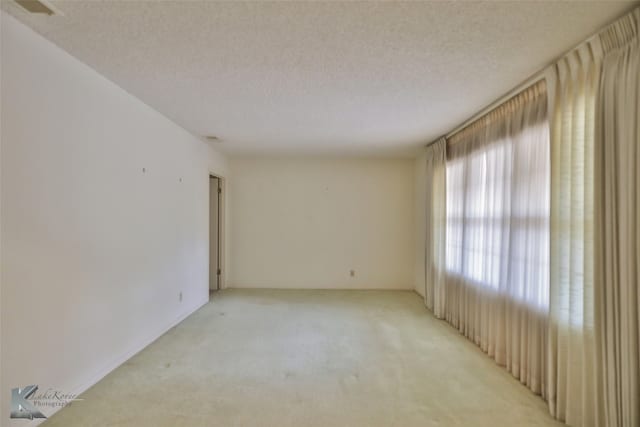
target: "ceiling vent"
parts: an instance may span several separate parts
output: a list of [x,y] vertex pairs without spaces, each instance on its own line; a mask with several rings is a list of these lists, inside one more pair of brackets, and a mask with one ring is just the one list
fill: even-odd
[[36,14],[57,15],[62,15],[62,13],[58,10],[46,0],[13,0],[20,6],[30,13]]
[[221,142],[221,139],[218,137],[214,135],[208,135],[204,137],[209,141],[214,142]]

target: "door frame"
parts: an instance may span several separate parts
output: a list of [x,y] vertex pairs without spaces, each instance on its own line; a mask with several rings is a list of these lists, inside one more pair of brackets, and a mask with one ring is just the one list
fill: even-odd
[[[225,245],[226,227],[225,213],[226,211],[226,178],[214,172],[209,172],[207,177],[208,189],[207,194],[210,195],[211,178],[217,178],[218,180],[220,189],[218,203],[218,266],[221,272],[218,279],[218,290],[226,289],[226,255]],[[211,268],[209,246],[210,248],[209,233],[209,227],[211,222],[210,203],[209,197],[207,200],[207,214],[208,222],[207,235],[209,244],[207,248],[208,258],[208,279],[207,283],[209,284],[210,266]]]

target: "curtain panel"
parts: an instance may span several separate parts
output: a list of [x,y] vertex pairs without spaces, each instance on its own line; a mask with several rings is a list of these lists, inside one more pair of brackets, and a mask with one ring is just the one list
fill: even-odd
[[445,319],[536,393],[544,395],[546,390],[546,365],[549,253],[549,194],[550,164],[546,86],[544,81],[540,81],[450,138],[447,150],[446,183],[446,286]]
[[640,426],[640,293],[638,289],[640,278],[640,53],[639,29],[640,22],[640,7],[631,12],[599,35],[604,54],[596,106],[595,161],[596,188],[595,257],[595,300],[597,367],[602,392],[603,414],[606,426]]
[[426,148],[426,210],[425,263],[425,303],[428,309],[438,318],[444,318],[445,287],[444,283],[445,275],[445,238],[446,216],[446,138],[440,138]]
[[594,367],[595,339],[593,310],[594,304],[594,154],[595,108],[600,66],[599,46],[588,42],[560,60],[554,67],[556,89],[551,134],[551,238],[550,289],[548,406],[553,416],[575,426],[601,426]]
[[[575,427],[640,427],[640,214],[640,10],[635,9],[568,54],[547,70],[546,81],[539,82],[444,141],[440,140],[427,153],[426,303],[436,316],[444,318],[533,391],[546,399],[552,416]],[[547,101],[552,112],[549,126]],[[547,100],[547,87],[554,89]]]
[[552,148],[551,211],[551,294],[550,298],[548,404],[553,416],[573,426],[640,426],[640,329],[638,284],[640,259],[638,214],[640,181],[638,170],[640,163],[640,75],[638,37],[639,8],[631,12],[561,59],[554,67],[555,96],[551,143]]

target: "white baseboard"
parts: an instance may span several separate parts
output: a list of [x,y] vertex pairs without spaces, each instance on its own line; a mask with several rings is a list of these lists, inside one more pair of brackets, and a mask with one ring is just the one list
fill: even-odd
[[[107,364],[94,372],[87,375],[84,379],[79,381],[77,385],[61,389],[72,394],[78,395],[86,391],[124,363],[143,350],[167,332],[172,328],[180,323],[196,311],[209,302],[208,297],[198,303],[192,308],[166,324],[155,333],[143,340],[137,345],[129,349],[123,353],[115,357]],[[45,419],[33,419],[31,426],[38,425],[47,420]],[[63,408],[57,408],[47,416],[53,416],[56,412]]]

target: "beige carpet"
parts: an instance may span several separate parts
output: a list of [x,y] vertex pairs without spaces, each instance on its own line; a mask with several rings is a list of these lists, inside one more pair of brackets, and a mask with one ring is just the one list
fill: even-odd
[[45,426],[172,426],[271,426],[275,427],[392,426],[404,427],[445,426],[531,426],[562,425],[552,420],[543,401],[528,390],[447,324],[431,317],[424,307],[421,298],[413,292],[379,291],[226,290],[215,294],[209,303],[82,395],[85,400],[65,408],[46,422]]

